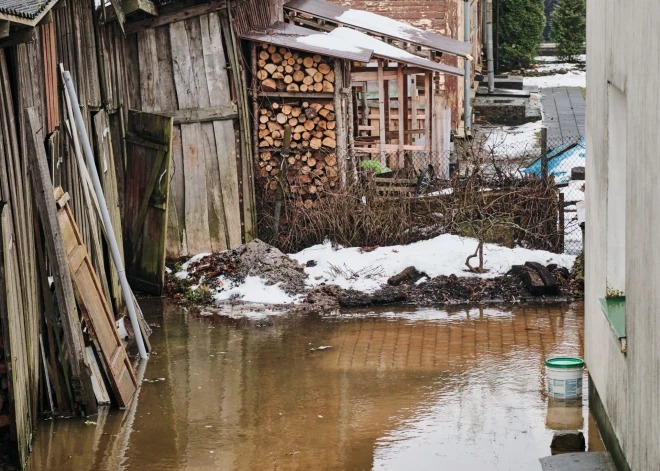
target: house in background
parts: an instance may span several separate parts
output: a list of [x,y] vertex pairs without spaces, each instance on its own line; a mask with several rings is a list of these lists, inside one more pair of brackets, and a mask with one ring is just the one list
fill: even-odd
[[588,0],[587,5],[587,41],[589,68],[587,79],[587,173],[589,177],[586,194],[587,226],[586,234],[585,353],[590,375],[590,406],[603,438],[619,469],[649,470],[658,468],[660,461],[660,393],[660,314],[660,246],[657,241],[660,228],[660,203],[658,194],[660,134],[658,74],[660,67],[658,32],[660,25],[660,12],[654,0],[636,0],[629,2],[614,0]]
[[[470,42],[472,49],[471,55],[474,59],[471,64],[471,72],[470,83],[474,84],[475,64],[480,71],[479,61],[481,57],[484,29],[483,29],[485,0],[420,0],[413,2],[405,0],[384,0],[376,2],[369,0],[329,0],[347,8],[363,10],[381,15],[407,23],[418,28],[459,40],[463,41],[465,37],[465,15],[466,3],[469,3],[470,17]],[[451,129],[461,135],[463,134],[464,118],[464,78],[445,74],[439,74],[439,82],[445,93],[447,106],[451,108]],[[455,55],[443,55],[437,59],[447,65],[464,68],[464,59]]]

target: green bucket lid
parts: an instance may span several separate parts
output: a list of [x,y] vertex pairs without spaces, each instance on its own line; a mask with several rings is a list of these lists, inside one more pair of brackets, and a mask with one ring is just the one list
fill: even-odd
[[576,368],[580,368],[584,367],[584,360],[577,358],[563,357],[554,358],[548,359],[545,363],[546,367],[556,368],[569,369]]

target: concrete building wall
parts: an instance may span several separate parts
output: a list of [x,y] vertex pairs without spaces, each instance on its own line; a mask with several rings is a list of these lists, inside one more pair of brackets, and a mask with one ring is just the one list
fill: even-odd
[[[660,462],[660,297],[660,198],[657,191],[660,178],[660,41],[660,11],[656,0],[588,0],[587,54],[588,60],[587,91],[587,207],[585,321],[585,356],[590,373],[618,441],[631,470],[657,470]],[[621,223],[620,218],[608,217],[608,159],[621,158],[617,155],[608,155],[608,120],[617,123],[617,117],[609,116],[608,89],[613,85],[625,94],[627,124],[625,202],[626,219],[625,232],[625,276],[627,353],[622,353],[619,344],[598,304],[598,298],[604,297],[607,289],[607,232]]]

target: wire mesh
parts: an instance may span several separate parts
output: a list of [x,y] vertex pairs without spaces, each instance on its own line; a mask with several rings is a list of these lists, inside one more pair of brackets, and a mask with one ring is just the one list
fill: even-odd
[[[350,151],[340,154],[333,149],[296,149],[284,154],[279,150],[272,152],[258,185],[261,203],[260,235],[287,250],[296,250],[307,244],[322,242],[327,238],[343,245],[379,245],[407,243],[445,233],[455,233],[505,245],[577,254],[582,250],[582,229],[578,215],[584,200],[585,143],[582,137],[555,139],[500,140],[488,137],[457,143],[449,153],[418,151],[378,152],[378,148],[367,153]],[[361,215],[352,224],[350,231],[341,227],[341,221],[347,221],[357,214]],[[278,200],[280,206],[276,225],[274,209]],[[374,225],[368,230],[363,227],[367,219]],[[312,215],[314,211],[324,213],[322,218]],[[305,231],[314,232],[314,237],[306,237]],[[296,233],[295,242],[287,238]],[[323,172],[317,166],[320,161]]]

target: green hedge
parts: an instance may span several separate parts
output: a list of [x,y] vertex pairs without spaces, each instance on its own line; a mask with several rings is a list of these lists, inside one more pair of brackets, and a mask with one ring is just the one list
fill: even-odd
[[575,61],[578,55],[582,54],[586,38],[586,7],[585,0],[559,0],[558,4],[552,15],[551,39],[557,44],[557,54],[560,59],[570,61]]
[[510,70],[530,67],[538,53],[538,48],[542,41],[542,36],[546,21],[544,10],[544,0],[499,0],[499,23],[498,27],[499,41],[499,65],[502,70]]

